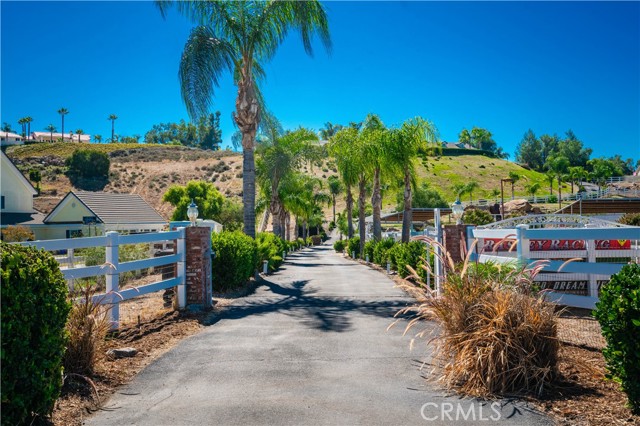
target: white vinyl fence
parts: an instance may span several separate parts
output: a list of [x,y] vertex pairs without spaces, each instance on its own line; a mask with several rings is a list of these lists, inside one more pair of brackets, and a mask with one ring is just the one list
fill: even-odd
[[[116,330],[119,326],[119,302],[173,287],[177,287],[177,299],[179,308],[183,309],[186,305],[185,269],[186,253],[185,229],[180,227],[177,231],[167,232],[121,235],[116,232],[107,232],[105,236],[81,238],[35,241],[20,243],[24,245],[31,246],[53,252],[92,247],[105,247],[106,261],[103,265],[68,268],[61,268],[61,272],[68,281],[84,278],[105,276],[106,286],[106,293],[93,296],[94,302],[109,305],[111,325]],[[160,243],[169,240],[177,240],[177,252],[175,254],[119,263],[119,247],[123,245],[145,243]],[[172,264],[176,264],[176,277],[163,280],[137,287],[130,288],[119,290],[119,277],[122,273],[150,268],[154,268]]]

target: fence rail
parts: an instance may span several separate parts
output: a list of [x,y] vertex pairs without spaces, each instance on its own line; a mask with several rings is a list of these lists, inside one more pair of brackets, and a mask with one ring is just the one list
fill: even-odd
[[[93,296],[94,302],[110,306],[110,319],[112,329],[117,329],[119,325],[119,302],[173,287],[177,287],[178,308],[183,309],[186,305],[185,267],[186,253],[185,229],[180,227],[177,231],[126,235],[121,235],[116,232],[107,232],[105,236],[81,238],[35,241],[20,244],[30,246],[49,251],[70,250],[81,248],[100,247],[105,247],[105,265],[85,266],[74,268],[60,268],[66,280],[104,276],[106,283],[106,292]],[[120,245],[163,242],[169,240],[177,240],[177,253],[175,254],[120,263],[118,259]],[[119,277],[121,273],[173,264],[177,265],[175,277],[137,287],[119,290]]]
[[[640,250],[638,242],[640,238],[640,227],[578,228],[549,228],[535,229],[523,223],[512,229],[485,229],[471,228],[468,237],[480,239],[479,250],[475,258],[481,262],[532,264],[542,259],[547,261],[536,278],[537,282],[550,283],[559,283],[561,288],[569,286],[569,291],[559,291],[554,284],[552,288],[545,290],[548,300],[569,306],[593,309],[598,300],[600,284],[609,280],[611,275],[618,273],[627,261],[640,258]],[[626,243],[625,248],[601,249],[596,241],[618,241]],[[554,250],[540,250],[532,248],[532,243],[543,241],[557,242]],[[557,249],[561,242],[575,243],[576,249]],[[494,247],[500,240],[509,239],[500,247]],[[583,294],[576,294],[572,286],[579,287]],[[508,251],[515,240],[516,251]]]

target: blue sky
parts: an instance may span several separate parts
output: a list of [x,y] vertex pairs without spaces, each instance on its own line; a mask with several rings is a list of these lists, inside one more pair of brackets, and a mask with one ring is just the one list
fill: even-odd
[[[302,125],[318,130],[325,122],[342,123],[362,120],[368,112],[378,113],[387,125],[395,125],[417,114],[435,122],[443,140],[454,141],[462,128],[476,126],[489,128],[498,144],[511,154],[529,127],[538,135],[572,130],[598,156],[620,155],[640,159],[640,2],[327,2],[334,48],[329,57],[318,42],[314,58],[306,57],[298,37],[292,34],[266,68],[268,77],[263,89],[270,108],[288,129]],[[86,133],[110,136],[109,114],[117,114],[116,133],[122,135],[145,134],[154,124],[188,118],[180,97],[177,75],[179,57],[192,25],[173,12],[164,21],[152,2],[1,2],[1,119],[17,129],[19,117],[33,116],[32,130],[42,130],[50,123],[60,127],[59,107],[66,107],[65,130],[82,128]],[[224,142],[228,143],[234,130],[231,117],[236,93],[229,76],[218,90],[214,108],[221,111]]]

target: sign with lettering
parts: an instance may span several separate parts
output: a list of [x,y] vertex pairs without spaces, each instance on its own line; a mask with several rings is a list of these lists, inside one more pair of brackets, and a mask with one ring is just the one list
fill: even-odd
[[[586,250],[586,244],[584,240],[529,240],[529,251],[558,251],[581,250]],[[595,240],[596,250],[629,250],[631,247],[631,240]],[[509,240],[505,241],[495,238],[484,238],[483,252],[500,251],[508,251],[515,240]]]
[[[536,284],[539,285],[541,290],[551,290],[569,294],[584,295],[588,295],[588,280],[554,280],[552,281],[548,280],[546,281],[535,281]],[[598,293],[600,292],[600,288],[605,284],[609,282],[608,280],[598,280],[597,283]]]

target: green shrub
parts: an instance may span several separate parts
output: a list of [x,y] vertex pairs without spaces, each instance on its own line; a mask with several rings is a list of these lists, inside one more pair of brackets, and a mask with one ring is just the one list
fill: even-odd
[[640,213],[628,213],[624,215],[617,221],[620,223],[633,226],[640,226]]
[[465,211],[462,219],[465,224],[470,224],[479,226],[489,224],[494,222],[493,215],[487,211],[478,209],[471,209],[466,211]]
[[360,237],[356,236],[348,240],[347,247],[349,256],[353,256],[353,255],[355,251],[355,258],[359,258],[360,257],[359,252],[360,254]]
[[335,240],[333,247],[335,251],[340,253],[344,251],[346,243],[345,240],[337,240],[336,242]]
[[372,261],[374,257],[374,250],[377,243],[378,242],[374,240],[370,240],[365,243],[364,252],[365,260],[368,256],[369,261]]
[[267,259],[270,270],[275,270],[283,263],[282,252],[286,250],[286,242],[272,233],[262,232],[264,233],[258,233],[255,240],[257,245],[258,253],[258,259],[257,268],[262,264]]
[[379,265],[386,267],[386,265],[389,260],[389,250],[396,244],[394,238],[386,238],[383,239],[375,245],[373,255],[373,262]]
[[305,241],[306,246],[311,246],[313,243],[313,241],[311,237],[307,237]]
[[630,264],[624,266],[620,272],[612,276],[610,281],[602,287],[594,315],[601,325],[603,335],[607,342],[607,346],[603,351],[609,372],[608,376],[620,384],[623,391],[627,394],[629,406],[635,414],[640,414],[640,352],[640,264]]
[[426,246],[422,243],[418,241],[410,241],[412,242],[396,244],[391,250],[390,255],[392,258],[392,263],[394,264],[399,276],[403,278],[411,274],[410,273],[406,266],[408,265],[418,272],[422,279],[426,279],[426,271],[418,266],[424,261],[421,259],[426,259]]
[[56,261],[49,253],[31,248],[0,243],[1,269],[1,322],[2,344],[1,358],[2,370],[2,424],[30,424],[34,419],[49,415],[60,392],[62,381],[62,361],[67,341],[65,325],[70,308],[67,298],[67,285]]
[[107,179],[109,174],[110,161],[109,156],[105,153],[89,149],[78,149],[73,152],[71,156],[66,159],[65,163],[68,168],[68,174],[72,177],[90,179]]
[[556,195],[552,194],[547,199],[547,203],[553,204],[551,203],[557,203],[558,201],[558,199]]
[[258,248],[256,242],[251,238],[239,231],[230,232],[213,233],[212,237],[212,251],[216,252],[212,264],[213,287],[217,290],[229,290],[234,289],[244,284],[253,274],[258,263]]

